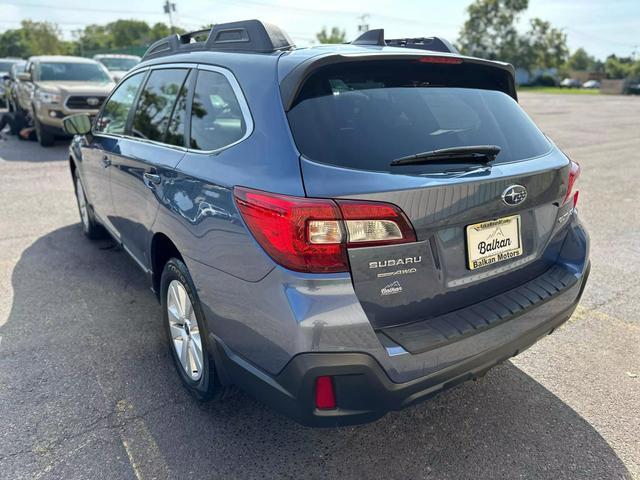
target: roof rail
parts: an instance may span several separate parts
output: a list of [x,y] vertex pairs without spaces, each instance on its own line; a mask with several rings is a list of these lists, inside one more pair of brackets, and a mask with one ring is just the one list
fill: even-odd
[[[287,34],[277,26],[257,20],[246,20],[215,25],[210,29],[201,30],[180,35],[174,34],[157,41],[150,46],[145,53],[142,60],[180,53],[186,53],[194,51],[229,51],[259,53],[271,53],[277,51],[291,49],[295,46]],[[197,41],[197,37],[202,37],[207,34],[205,41]]]
[[417,38],[387,39],[384,38],[384,29],[376,29],[365,32],[350,44],[357,45],[386,46],[402,47],[406,48],[426,50],[447,53],[459,54],[459,52],[453,45],[443,38],[437,37],[421,37]]

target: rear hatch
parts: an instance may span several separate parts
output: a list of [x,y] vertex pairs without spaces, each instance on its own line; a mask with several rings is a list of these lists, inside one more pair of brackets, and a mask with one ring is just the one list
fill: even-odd
[[[569,161],[540,131],[500,84],[492,88],[490,67],[469,63],[418,56],[402,59],[344,62],[322,66],[307,77],[287,114],[293,137],[301,155],[301,168],[307,197],[355,199],[392,203],[403,210],[415,231],[416,242],[348,248],[348,257],[355,290],[372,325],[378,329],[439,316],[493,297],[535,278],[554,265],[562,241],[554,233],[559,209],[567,193]],[[501,148],[496,157],[425,157],[416,164],[390,165],[393,160],[440,149],[489,145]]]

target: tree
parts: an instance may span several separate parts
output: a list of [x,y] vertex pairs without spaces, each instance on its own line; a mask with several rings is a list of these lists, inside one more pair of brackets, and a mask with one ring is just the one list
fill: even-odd
[[105,25],[110,34],[112,43],[111,46],[116,48],[123,47],[128,47],[134,45],[138,45],[147,43],[151,37],[150,33],[151,29],[147,23],[143,21],[131,20],[118,20]]
[[80,35],[79,42],[81,42],[83,49],[90,50],[94,50],[107,49],[111,47],[113,42],[111,33],[106,25],[87,25]]
[[21,27],[18,29],[5,31],[0,37],[0,56],[16,56],[26,58],[33,55],[60,54],[70,53],[70,44],[61,40],[61,35],[59,30],[55,24],[48,22],[37,22],[26,20],[21,22]]
[[589,55],[584,48],[578,48],[568,59],[567,63],[567,67],[572,70],[583,71],[589,71],[593,70],[596,62],[595,58]]
[[[609,55],[605,62],[604,68],[608,78],[617,79],[621,79],[633,76],[634,70],[640,70],[639,68],[634,69],[635,66],[633,60],[629,57],[618,57],[615,55]],[[635,63],[640,65],[640,61]]]
[[[159,39],[167,36],[171,34],[170,28],[164,23],[157,23],[150,27],[146,22],[133,20],[119,20],[105,25],[90,25],[86,26],[80,35],[79,40],[84,50],[91,51],[117,49],[136,46],[145,46]],[[180,34],[184,33],[184,29],[174,28],[175,32]]]
[[316,34],[316,39],[322,44],[334,44],[345,43],[346,39],[346,31],[341,30],[337,27],[332,27],[330,34],[327,33],[326,27],[323,27],[321,31]]
[[505,61],[510,63],[517,64],[520,56],[520,45],[521,39],[515,26],[518,19],[528,6],[528,0],[477,0],[467,7],[468,18],[463,25],[458,41],[459,48],[464,54],[488,59]]
[[566,35],[560,30],[552,27],[550,23],[538,18],[531,19],[529,31],[523,35],[518,32],[516,25],[521,15],[528,7],[528,0],[475,0],[467,9],[469,17],[463,26],[458,41],[459,48],[464,54],[488,59],[505,61],[511,63],[516,67],[531,71],[537,68],[550,68],[563,66],[568,54],[566,43]]
[[526,39],[521,42],[522,57],[529,59],[525,63],[528,70],[539,68],[543,69],[550,68],[560,68],[565,62],[569,53],[566,42],[566,34],[559,30],[552,27],[550,23],[534,17],[530,22],[531,27],[526,36]]

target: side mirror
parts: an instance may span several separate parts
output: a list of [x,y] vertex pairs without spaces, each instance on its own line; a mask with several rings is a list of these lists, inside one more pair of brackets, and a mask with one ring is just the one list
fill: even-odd
[[20,81],[31,81],[31,74],[28,72],[20,72],[17,76]]
[[83,135],[88,134],[91,130],[91,120],[88,114],[82,113],[66,116],[63,120],[63,128],[65,132],[71,135]]

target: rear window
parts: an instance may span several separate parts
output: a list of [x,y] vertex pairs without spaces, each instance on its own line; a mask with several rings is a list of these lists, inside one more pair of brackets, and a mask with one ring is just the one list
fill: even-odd
[[417,61],[386,61],[332,65],[316,72],[307,80],[288,116],[294,139],[300,152],[309,159],[350,168],[398,173],[423,172],[442,168],[442,164],[390,167],[389,163],[396,158],[442,148],[481,145],[498,145],[502,149],[495,162],[510,162],[543,155],[551,149],[550,143],[514,100],[503,92],[491,89],[491,69],[473,65],[423,64]]
[[160,142],[164,141],[164,137],[179,93],[188,73],[188,69],[159,69],[151,72],[139,99],[133,119],[132,128],[132,133],[134,137]]

